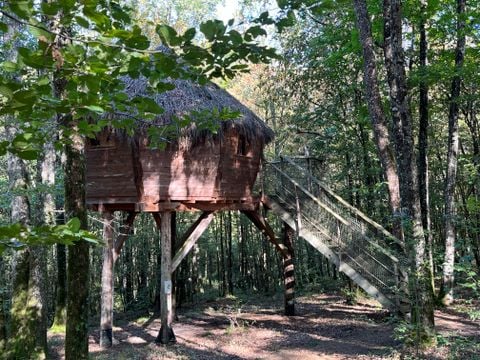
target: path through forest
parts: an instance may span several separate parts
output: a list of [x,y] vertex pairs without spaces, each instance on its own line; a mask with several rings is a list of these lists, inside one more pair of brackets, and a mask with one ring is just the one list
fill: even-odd
[[[372,301],[363,299],[355,306],[346,305],[343,297],[335,295],[314,295],[297,299],[297,316],[291,318],[282,315],[280,299],[274,298],[242,304],[236,299],[224,299],[180,310],[174,328],[178,343],[170,347],[158,346],[153,343],[160,327],[159,319],[142,317],[133,322],[117,321],[114,334],[119,342],[114,348],[106,350],[99,348],[98,329],[92,328],[90,339],[90,351],[93,359],[279,359],[400,359],[401,347],[399,342],[394,340],[393,335],[395,325],[389,315]],[[439,329],[447,340],[453,335],[462,339],[476,339],[476,344],[480,343],[480,326],[467,319],[460,318],[455,312],[437,312],[437,320]],[[53,359],[62,359],[63,335],[49,335]],[[452,350],[451,343],[426,356],[430,359],[447,359]],[[470,345],[463,349],[459,348],[454,351],[463,351],[461,359],[475,359],[476,353]]]

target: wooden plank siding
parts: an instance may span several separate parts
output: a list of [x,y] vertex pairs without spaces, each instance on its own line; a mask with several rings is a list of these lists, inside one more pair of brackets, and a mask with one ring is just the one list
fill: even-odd
[[250,209],[254,208],[252,190],[258,172],[263,146],[257,142],[239,144],[242,140],[234,129],[224,133],[222,138],[216,137],[202,141],[188,149],[168,147],[164,150],[149,149],[143,140],[137,143],[120,138],[109,139],[108,147],[100,141],[87,145],[87,204],[94,209],[107,205],[110,210],[160,211],[159,209],[174,208],[179,210],[214,209],[216,203],[218,208],[229,208]]

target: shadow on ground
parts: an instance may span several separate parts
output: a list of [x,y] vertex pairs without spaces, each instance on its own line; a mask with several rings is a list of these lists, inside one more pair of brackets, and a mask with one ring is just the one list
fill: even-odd
[[[345,306],[342,298],[335,296],[320,295],[299,298],[296,305],[297,317],[287,317],[282,314],[282,300],[265,299],[263,303],[241,304],[237,302],[221,301],[179,310],[179,319],[173,324],[178,343],[168,346],[160,346],[153,344],[160,327],[160,320],[153,317],[141,323],[121,321],[114,329],[115,338],[119,343],[110,349],[100,349],[97,328],[91,328],[90,343],[89,347],[92,359],[283,359],[302,358],[302,360],[315,359],[373,359],[380,358],[399,345],[392,337],[393,327],[388,321],[388,314],[369,301],[353,306]],[[52,359],[63,359],[63,336],[52,334],[49,338]]]

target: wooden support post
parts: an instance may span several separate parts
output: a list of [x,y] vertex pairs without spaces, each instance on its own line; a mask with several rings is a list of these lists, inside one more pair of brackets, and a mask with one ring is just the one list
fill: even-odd
[[172,280],[171,276],[172,270],[172,245],[171,241],[172,237],[172,224],[171,220],[173,212],[167,211],[161,213],[160,226],[161,224],[161,289],[160,299],[161,313],[161,328],[155,342],[158,343],[165,344],[172,343],[176,341],[172,327],[173,315],[172,292]]
[[287,254],[283,256],[284,279],[285,293],[284,292],[285,315],[290,316],[295,315],[295,291],[294,284],[295,286],[294,265],[294,259],[293,240],[295,235],[295,231],[284,221],[284,234],[283,242],[287,250]]
[[111,347],[113,343],[113,334],[112,330],[113,326],[113,269],[114,262],[113,255],[114,244],[113,233],[113,216],[112,212],[103,212],[103,239],[105,243],[105,246],[103,250],[102,285],[101,292],[101,305],[100,338],[100,346],[105,348],[107,347]]
[[100,345],[105,348],[113,346],[113,319],[114,273],[114,265],[120,254],[121,248],[131,232],[136,213],[132,212],[129,213],[122,226],[121,232],[115,241],[113,231],[113,212],[103,212],[103,222],[104,226],[103,233],[103,238],[105,245],[103,252],[102,279],[101,304]]
[[284,257],[288,255],[287,249],[285,248],[284,244],[279,243],[276,238],[274,231],[266,221],[264,217],[260,215],[259,211],[242,211],[242,213],[246,215],[249,219],[266,237]]

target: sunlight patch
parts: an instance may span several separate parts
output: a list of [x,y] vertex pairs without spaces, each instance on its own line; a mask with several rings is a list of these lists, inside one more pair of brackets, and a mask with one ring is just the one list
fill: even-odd
[[148,342],[143,339],[137,336],[130,336],[124,341],[130,344],[145,344]]

